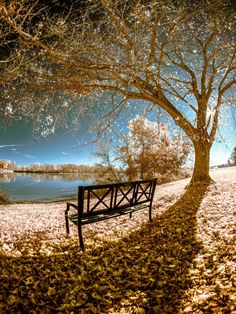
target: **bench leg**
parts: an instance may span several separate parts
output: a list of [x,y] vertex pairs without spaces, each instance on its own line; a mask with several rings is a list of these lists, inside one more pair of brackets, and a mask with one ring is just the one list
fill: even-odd
[[82,250],[83,252],[84,250],[84,246],[82,234],[82,228],[81,223],[80,225],[78,221],[78,233],[80,245],[80,247]]
[[151,209],[152,211],[152,206],[150,206],[149,209],[149,222],[153,221],[152,220],[152,213]]
[[69,204],[67,204],[67,208],[65,212],[65,216],[66,226],[66,237],[68,237],[69,233],[69,223],[68,214],[69,208]]

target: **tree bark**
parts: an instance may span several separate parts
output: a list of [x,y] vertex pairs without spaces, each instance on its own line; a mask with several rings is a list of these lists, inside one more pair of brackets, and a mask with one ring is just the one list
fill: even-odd
[[197,184],[208,183],[212,180],[209,173],[210,167],[210,150],[211,146],[208,142],[204,141],[199,141],[194,143],[195,155],[195,159],[193,172],[192,177],[190,184],[192,185]]

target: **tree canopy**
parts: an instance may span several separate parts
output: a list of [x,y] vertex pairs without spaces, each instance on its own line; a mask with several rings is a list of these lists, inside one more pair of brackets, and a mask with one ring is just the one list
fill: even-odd
[[[209,180],[209,163],[210,149],[215,138],[221,109],[224,104],[231,104],[234,100],[235,80],[235,25],[234,12],[227,1],[212,1],[188,3],[189,2],[157,1],[93,0],[80,9],[72,7],[61,14],[52,14],[37,2],[33,4],[27,1],[4,2],[1,6],[1,19],[3,23],[1,31],[2,47],[11,47],[8,54],[3,55],[1,65],[1,84],[6,92],[2,94],[1,114],[6,118],[24,114],[39,117],[40,123],[47,121],[53,125],[64,119],[70,110],[84,111],[82,101],[90,96],[97,97],[106,92],[113,96],[114,102],[111,102],[111,112],[118,112],[131,99],[138,99],[162,108],[168,113],[192,141],[195,151],[195,163],[192,182]],[[58,102],[51,103],[51,95],[61,98]],[[62,101],[67,94],[70,101]],[[73,96],[78,101],[72,101]]]

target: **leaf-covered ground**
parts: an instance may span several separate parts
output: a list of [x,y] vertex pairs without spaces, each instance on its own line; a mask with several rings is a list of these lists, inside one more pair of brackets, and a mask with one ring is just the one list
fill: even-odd
[[128,215],[122,217],[84,226],[84,234],[86,249],[85,254],[79,251],[76,228],[72,227],[71,237],[66,241],[65,236],[64,213],[65,204],[17,204],[0,206],[0,225],[1,235],[0,258],[0,313],[210,313],[236,313],[236,167],[218,170],[211,173],[217,183],[192,189],[185,190],[186,180],[171,183],[157,187],[153,213],[155,218],[152,223],[147,223],[148,216],[145,210],[135,213],[130,220]]

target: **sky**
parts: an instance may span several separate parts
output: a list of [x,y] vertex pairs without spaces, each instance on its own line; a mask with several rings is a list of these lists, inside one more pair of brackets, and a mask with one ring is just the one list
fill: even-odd
[[95,144],[82,145],[78,140],[80,136],[85,136],[84,134],[71,132],[65,129],[59,129],[53,134],[47,137],[35,138],[32,133],[32,127],[29,123],[25,123],[24,120],[11,125],[7,128],[0,130],[0,159],[9,160],[13,161],[18,165],[29,165],[39,161],[42,164],[48,163],[51,164],[66,164],[70,163],[81,164],[93,164],[95,161],[91,153],[95,150]]
[[[47,163],[52,164],[66,164],[70,163],[92,165],[99,161],[91,154],[96,151],[96,143],[92,143],[93,137],[89,136],[88,130],[82,131],[77,131],[60,128],[55,131],[55,133],[45,138],[44,137],[34,138],[32,131],[32,125],[28,122],[22,121],[18,121],[5,128],[0,128],[0,159],[13,161],[18,165],[30,165],[39,162],[43,164]],[[228,111],[221,120],[219,127],[219,133],[217,137],[217,140],[213,145],[211,152],[211,166],[228,163],[227,162],[236,144],[236,133],[235,118]],[[132,117],[129,112],[128,116],[125,111],[118,122],[116,128],[119,134],[122,125],[123,132],[127,128],[128,121],[127,116]],[[139,111],[136,106],[132,116],[134,117]]]

